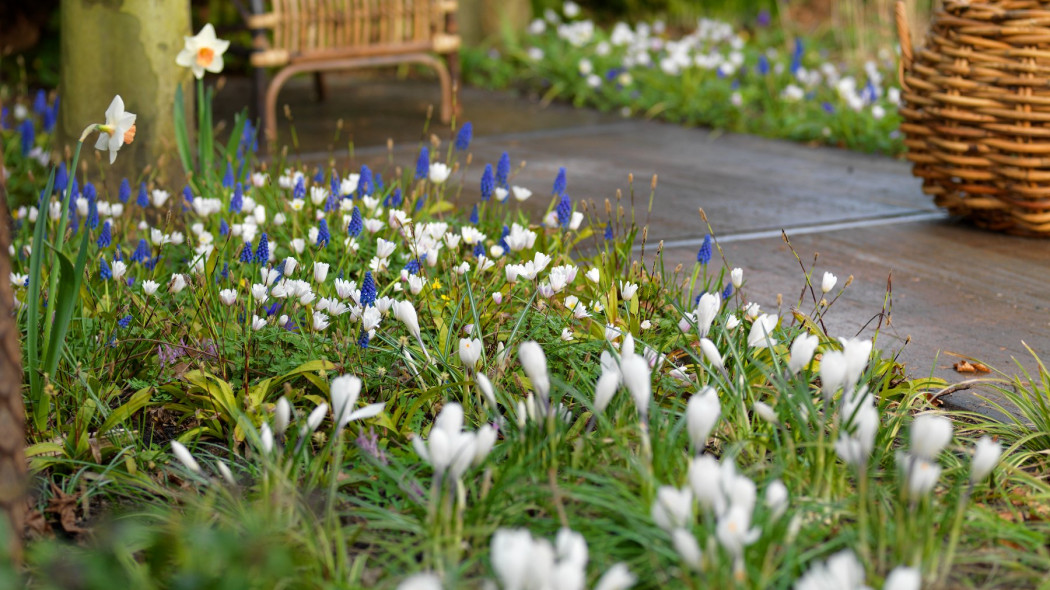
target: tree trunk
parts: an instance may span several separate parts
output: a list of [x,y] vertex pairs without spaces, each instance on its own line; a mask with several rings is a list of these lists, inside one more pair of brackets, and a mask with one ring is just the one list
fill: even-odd
[[[22,396],[22,384],[23,378],[20,359],[20,340],[13,309],[13,291],[10,282],[11,267],[8,250],[11,243],[11,219],[8,213],[6,188],[0,179],[0,510],[5,518],[10,537],[8,544],[9,558],[16,563],[21,562],[21,542],[25,513],[24,493],[26,470],[24,451],[25,425],[25,414]],[[0,166],[2,166],[2,150],[0,150]],[[4,550],[0,545],[0,557]]]
[[90,164],[97,154],[102,156],[109,187],[113,192],[123,176],[133,182],[144,173],[158,172],[157,180],[160,186],[176,194],[186,179],[176,151],[173,116],[175,89],[182,84],[188,121],[193,121],[194,88],[190,71],[175,64],[175,57],[184,45],[184,36],[193,34],[189,0],[124,0],[117,2],[90,0],[63,0],[61,6],[61,49],[59,137],[62,144],[73,146],[87,124],[104,122],[104,113],[115,95],[121,95],[127,110],[137,115],[135,141],[123,147],[111,171],[107,155],[85,146],[82,160]]

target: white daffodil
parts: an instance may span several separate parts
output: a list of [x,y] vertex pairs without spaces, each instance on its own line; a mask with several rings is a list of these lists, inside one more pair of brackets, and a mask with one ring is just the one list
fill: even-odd
[[135,124],[136,114],[125,111],[123,99],[116,94],[106,111],[106,123],[96,126],[100,133],[95,145],[96,150],[109,151],[110,163],[114,163],[120,148],[127,143],[134,141],[136,130]]
[[185,41],[185,46],[176,57],[176,63],[181,66],[190,68],[197,79],[202,79],[205,71],[213,73],[219,73],[223,70],[224,64],[222,55],[228,48],[231,42],[217,38],[213,26],[209,23],[205,25],[197,35],[184,37]]

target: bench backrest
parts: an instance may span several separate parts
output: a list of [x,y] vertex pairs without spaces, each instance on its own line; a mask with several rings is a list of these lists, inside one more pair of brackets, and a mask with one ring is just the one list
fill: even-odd
[[[270,11],[252,15],[247,25],[253,29],[270,29],[272,34],[252,60],[255,65],[281,65],[293,59],[322,59],[350,53],[358,55],[382,55],[416,51],[451,52],[459,46],[459,39],[450,28],[457,8],[456,0],[272,0],[265,3]],[[264,4],[257,0],[252,4],[257,8]]]

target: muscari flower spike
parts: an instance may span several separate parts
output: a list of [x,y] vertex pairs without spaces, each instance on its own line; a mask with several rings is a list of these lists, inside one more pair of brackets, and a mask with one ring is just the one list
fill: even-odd
[[396,208],[401,206],[403,201],[401,192],[400,188],[395,188],[384,200],[384,207],[394,207]]
[[129,182],[127,178],[124,178],[121,183],[119,188],[118,197],[121,203],[127,204],[130,199],[131,191]]
[[306,194],[305,181],[303,177],[299,177],[296,182],[293,189],[293,199],[306,199]]
[[[56,189],[62,191],[67,184],[69,179],[66,163],[61,162],[56,173],[55,184]],[[129,186],[127,196],[122,202],[127,202],[127,198],[130,198],[130,188]],[[125,178],[125,183],[127,182]]]
[[112,240],[111,225],[110,221],[106,221],[103,226],[97,241],[97,246],[99,249],[103,249],[109,246]]
[[481,201],[486,201],[490,200],[494,192],[495,186],[495,180],[492,165],[487,163],[480,181]]
[[99,265],[99,275],[102,280],[110,280],[112,277],[112,272],[110,267],[105,258],[101,258]]
[[248,263],[252,262],[253,258],[253,250],[252,245],[250,241],[245,241],[240,257],[240,262],[244,263]]
[[496,170],[496,180],[497,186],[509,189],[508,181],[511,168],[509,153],[503,152],[498,162]]
[[359,335],[357,342],[359,346],[363,349],[367,349],[369,346],[370,337],[368,331],[362,328]]
[[36,93],[33,105],[33,110],[36,114],[41,115],[47,110],[47,102],[45,90],[41,89]]
[[697,262],[700,264],[705,265],[710,262],[712,255],[712,250],[711,235],[707,233],[697,255]]
[[412,259],[405,265],[404,270],[409,274],[414,275],[419,273],[420,267],[420,263],[418,259]]
[[152,257],[152,253],[146,240],[144,239],[140,239],[135,250],[131,256],[131,260],[135,262],[143,263],[147,261]]
[[315,174],[312,181],[316,184],[321,184],[324,180],[324,174],[322,168],[318,167],[315,172]]
[[572,203],[568,193],[562,192],[560,201],[556,208],[557,217],[559,224],[563,227],[567,227],[571,221],[572,213]]
[[190,186],[186,185],[183,190],[183,194],[184,200],[186,204],[192,204],[194,200],[193,192]]
[[35,129],[32,120],[26,118],[19,127],[19,131],[21,135],[21,145],[23,157],[28,157],[28,155],[33,148],[35,143]]
[[415,176],[415,180],[423,180],[427,178],[429,174],[430,160],[428,148],[424,146],[421,150],[417,162]]
[[52,133],[57,123],[59,102],[59,98],[56,96],[54,101],[49,109],[44,113],[43,120],[43,125],[45,132]]
[[230,233],[230,229],[228,224],[225,219],[220,219],[219,232],[221,236],[225,236]]
[[236,183],[233,194],[230,201],[229,212],[234,214],[241,213],[243,209],[243,187],[241,183]]
[[366,271],[365,276],[362,282],[360,297],[360,302],[362,306],[366,307],[370,305],[374,305],[377,295],[377,288],[371,271]]
[[260,264],[266,264],[269,260],[269,249],[268,236],[266,232],[263,232],[260,238],[255,254],[255,261]]
[[128,328],[132,320],[133,319],[131,315],[127,315],[118,320],[118,324],[120,328],[124,329]]
[[331,240],[331,236],[327,222],[325,219],[321,219],[319,222],[316,246],[322,248],[326,246]]
[[510,235],[510,230],[508,226],[504,225],[501,232],[501,236],[498,243],[505,253],[510,251],[509,246],[506,241],[506,238]]
[[560,167],[552,188],[552,195],[560,195],[564,194],[567,188],[566,170],[564,167]]
[[455,141],[455,149],[458,151],[465,151],[468,149],[472,139],[473,127],[471,122],[467,122],[460,128]]
[[475,257],[485,256],[486,252],[483,243],[478,242],[473,249],[473,253]]
[[473,225],[477,225],[479,222],[479,211],[478,206],[476,203],[473,208],[469,218],[469,222]]
[[375,191],[373,192],[382,192],[384,189],[384,185],[381,173],[377,172],[373,174],[373,183]]
[[227,160],[226,170],[222,180],[222,188],[231,188],[234,186],[235,178],[234,173],[231,162]]
[[141,182],[136,202],[139,207],[146,208],[149,206],[149,200],[147,186],[145,182]]
[[367,165],[362,165],[359,175],[358,184],[358,196],[360,197],[372,194],[374,186],[373,185],[373,173]]
[[613,230],[611,223],[607,222],[604,233],[604,239],[609,240],[613,239],[614,235]]
[[359,209],[355,206],[351,214],[351,218],[348,224],[347,231],[351,237],[357,237],[361,232],[363,228],[363,220]]
[[723,291],[721,296],[724,301],[730,298],[734,291],[732,283],[728,283]]

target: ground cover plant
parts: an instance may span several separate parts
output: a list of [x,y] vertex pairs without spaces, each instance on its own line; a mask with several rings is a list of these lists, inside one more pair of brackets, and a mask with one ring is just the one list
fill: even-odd
[[586,17],[575,3],[567,2],[558,10],[548,9],[519,37],[508,33],[503,36],[500,49],[472,48],[465,50],[465,73],[470,83],[497,88],[519,87],[539,92],[547,99],[563,99],[576,105],[618,111],[627,116],[655,117],[678,123],[897,155],[904,150],[897,129],[899,124],[896,56],[884,50],[858,64],[839,59],[835,46],[818,38],[786,38],[782,28],[771,26],[768,14],[746,27],[735,27],[727,22],[702,17],[690,31],[670,30],[661,20],[603,27]]
[[[214,141],[204,108],[196,147],[181,125],[179,152],[192,182],[181,190],[103,177],[104,168],[135,135],[133,108],[116,96],[102,123],[88,125],[82,140],[109,156],[76,175],[78,156],[51,172],[36,204],[18,209],[12,257],[18,323],[24,331],[31,461],[36,477],[32,528],[44,538],[29,545],[25,573],[3,563],[4,582],[42,588],[468,587],[527,588],[804,588],[1030,587],[1039,584],[1050,563],[1039,505],[1047,500],[1045,472],[1018,424],[998,427],[1009,448],[983,435],[988,425],[953,421],[928,407],[929,392],[944,383],[905,379],[873,339],[825,332],[823,321],[850,282],[826,271],[804,270],[802,298],[773,305],[749,287],[746,271],[724,263],[715,237],[701,247],[692,268],[664,269],[659,255],[643,264],[632,253],[645,236],[629,203],[652,202],[649,185],[597,203],[572,199],[571,171],[561,170],[548,187],[518,187],[509,154],[492,163],[471,162],[471,124],[418,147],[411,164],[374,169],[335,157],[323,167],[257,158],[254,127],[241,117],[228,144]],[[223,52],[213,35],[200,36],[187,63]],[[532,220],[516,202],[550,199],[545,215]],[[48,531],[80,539],[78,547],[47,539]],[[479,187],[477,203],[462,194],[463,184]],[[88,522],[105,509],[109,522]]]

